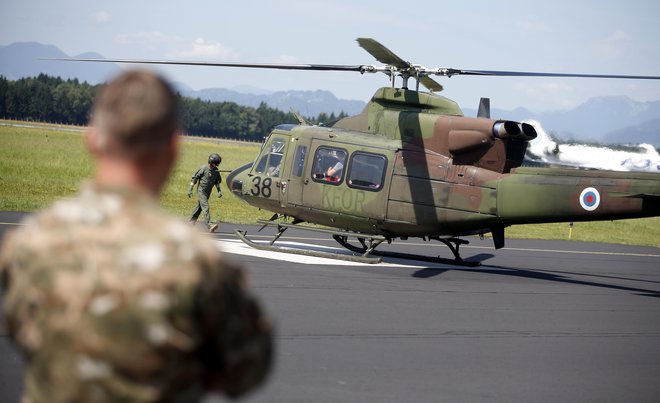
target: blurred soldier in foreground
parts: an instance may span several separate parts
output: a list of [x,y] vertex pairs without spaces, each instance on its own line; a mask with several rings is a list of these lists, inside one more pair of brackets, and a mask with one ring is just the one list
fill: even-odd
[[97,98],[86,142],[98,165],[95,180],[83,187],[77,198],[56,202],[51,208],[28,219],[23,227],[6,237],[0,256],[0,272],[6,290],[4,304],[8,332],[27,359],[24,402],[114,402],[199,401],[207,392],[218,392],[237,398],[263,381],[270,367],[272,354],[272,331],[256,300],[248,292],[242,270],[224,259],[211,241],[184,223],[162,213],[155,200],[168,176],[177,154],[178,100],[166,82],[149,72],[126,72],[101,90]]
[[211,223],[210,216],[209,198],[212,192],[214,185],[217,189],[218,193],[218,198],[222,198],[222,193],[220,185],[222,180],[218,168],[222,158],[217,153],[213,153],[209,156],[207,165],[202,165],[192,176],[188,192],[188,197],[192,196],[194,186],[198,181],[198,202],[189,219],[190,223],[195,224],[201,212],[203,212],[206,224],[210,232],[215,232],[218,227],[218,223]]

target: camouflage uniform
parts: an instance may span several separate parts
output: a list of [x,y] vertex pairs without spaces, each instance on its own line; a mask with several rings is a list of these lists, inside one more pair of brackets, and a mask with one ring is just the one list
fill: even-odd
[[132,189],[101,189],[88,184],[75,199],[59,201],[46,211],[27,219],[25,225],[6,237],[0,256],[0,271],[5,288],[4,309],[9,333],[26,357],[25,402],[111,402],[196,401],[213,385],[231,397],[238,396],[263,380],[270,366],[272,353],[271,329],[256,300],[248,293],[242,270],[226,261],[213,243],[188,226],[162,213],[153,198]]
[[192,175],[191,182],[191,186],[198,182],[198,201],[196,206],[193,211],[189,220],[192,222],[196,222],[201,212],[203,212],[206,225],[211,228],[209,200],[214,185],[217,189],[220,197],[222,196],[221,185],[222,179],[217,167],[209,165],[203,165]]

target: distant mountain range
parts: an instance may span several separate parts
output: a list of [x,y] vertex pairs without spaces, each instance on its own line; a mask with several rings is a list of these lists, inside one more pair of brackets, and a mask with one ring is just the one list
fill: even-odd
[[305,116],[312,117],[318,116],[321,112],[338,114],[342,112],[352,115],[360,113],[366,104],[365,102],[339,99],[329,91],[322,90],[310,91],[284,91],[272,92],[256,89],[248,89],[249,93],[221,88],[211,88],[200,90],[180,89],[181,93],[186,96],[217,102],[227,101],[256,108],[263,102],[267,103],[269,107],[275,108],[287,112],[292,108]]
[[[546,131],[564,140],[570,140],[609,143],[648,143],[660,148],[660,101],[648,102],[638,102],[623,96],[593,98],[573,109],[535,113],[524,108],[510,110],[492,109],[491,117],[513,120],[538,120]],[[316,116],[321,112],[338,114],[344,112],[351,115],[359,113],[365,107],[366,102],[338,99],[330,91],[286,91],[274,92],[253,88],[237,88],[233,89],[213,88],[193,91],[183,83],[174,83],[183,95],[217,102],[228,101],[247,106],[258,107],[261,102],[266,102],[271,107],[286,111],[292,108],[306,116]],[[119,66],[111,63],[105,64],[65,63],[39,59],[69,56],[53,45],[46,45],[34,42],[22,42],[0,47],[0,74],[12,80],[24,77],[36,76],[43,73],[64,78],[74,78],[94,84],[102,82],[122,70]],[[95,53],[85,53],[72,57],[104,58]],[[476,116],[476,109],[463,108],[466,116]]]
[[33,77],[43,73],[53,76],[58,76],[68,80],[76,78],[81,81],[86,81],[92,84],[96,84],[104,81],[121,70],[119,66],[112,64],[65,63],[59,61],[41,60],[45,58],[78,57],[83,58],[104,58],[100,54],[90,52],[73,56],[69,56],[53,45],[46,45],[34,42],[20,42],[0,47],[0,74],[11,80],[15,80],[24,77]]

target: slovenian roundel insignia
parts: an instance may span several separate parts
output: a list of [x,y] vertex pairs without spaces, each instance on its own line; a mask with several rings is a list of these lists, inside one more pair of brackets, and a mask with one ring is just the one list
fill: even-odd
[[593,211],[599,206],[600,202],[600,195],[597,189],[592,187],[588,187],[583,190],[580,195],[579,200],[580,204],[584,210],[589,211]]

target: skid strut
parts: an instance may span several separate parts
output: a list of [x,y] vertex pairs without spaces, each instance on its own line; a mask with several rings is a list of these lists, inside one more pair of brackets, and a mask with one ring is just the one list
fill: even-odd
[[460,245],[469,243],[469,241],[458,238],[439,238],[433,237],[428,239],[438,240],[448,246],[454,255],[454,259],[442,258],[438,256],[428,256],[388,251],[378,251],[374,250],[379,243],[375,245],[369,240],[358,236],[357,238],[361,245],[361,247],[350,244],[347,238],[340,235],[333,235],[333,238],[341,245],[349,250],[358,253],[363,253],[367,251],[371,254],[381,256],[398,258],[431,262],[436,263],[449,264],[470,267],[474,267],[482,265],[479,261],[466,261],[461,258],[459,252]]

